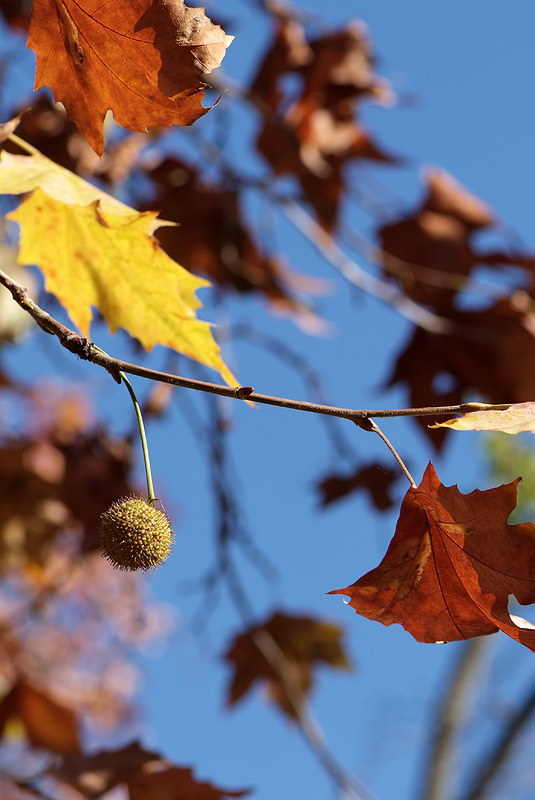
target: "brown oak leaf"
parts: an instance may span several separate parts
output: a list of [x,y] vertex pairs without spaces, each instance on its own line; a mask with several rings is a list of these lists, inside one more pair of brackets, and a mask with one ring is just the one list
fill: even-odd
[[361,615],[388,625],[399,623],[420,642],[442,642],[460,640],[502,631],[535,652],[535,626],[521,627],[513,622],[508,610],[509,595],[514,595],[521,605],[535,603],[535,527],[531,522],[508,526],[507,519],[515,507],[518,480],[484,492],[476,490],[467,495],[461,494],[456,486],[446,487],[440,483],[433,466],[429,464],[419,487],[409,489],[403,502],[395,534],[381,564],[348,587],[330,593],[350,596],[349,604]]
[[205,16],[203,8],[187,8],[182,0],[114,0],[104,3],[93,0],[34,0],[27,46],[35,51],[37,59],[35,89],[48,85],[98,155],[103,151],[103,121],[108,110],[112,111],[118,125],[143,133],[148,126],[190,125],[209,109],[202,106],[204,83],[199,79],[219,65],[232,38]]
[[224,656],[234,671],[227,691],[227,704],[233,705],[244,697],[257,681],[267,685],[270,698],[290,717],[296,718],[301,705],[313,686],[314,681],[313,668],[320,662],[339,669],[349,669],[351,665],[343,647],[341,629],[334,623],[319,621],[309,617],[291,616],[278,611],[262,624],[250,628],[236,636]]

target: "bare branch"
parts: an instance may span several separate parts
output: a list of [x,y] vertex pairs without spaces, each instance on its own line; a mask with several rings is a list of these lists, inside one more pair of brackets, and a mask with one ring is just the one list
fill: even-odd
[[[120,371],[140,377],[243,401],[245,399],[256,403],[348,419],[359,425],[370,418],[429,416],[448,416],[452,414],[462,414],[474,410],[474,403],[466,403],[448,406],[396,409],[352,409],[332,406],[257,393],[249,386],[230,387],[205,381],[187,378],[151,369],[117,359],[106,354],[93,344],[55,319],[35,303],[28,294],[26,289],[0,270],[0,283],[8,289],[19,306],[28,312],[45,332],[57,336],[62,346],[79,357],[104,368],[117,380],[117,375]],[[511,403],[504,404],[490,404],[484,407],[490,410],[507,410]]]

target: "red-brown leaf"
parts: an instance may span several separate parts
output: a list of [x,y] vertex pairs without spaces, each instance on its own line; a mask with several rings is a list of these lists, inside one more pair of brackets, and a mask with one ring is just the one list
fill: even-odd
[[35,0],[27,45],[35,51],[37,59],[35,89],[48,85],[99,156],[103,147],[103,122],[107,111],[111,109],[118,124],[135,131],[144,132],[148,126],[189,125],[208,111],[202,105],[204,85],[199,78],[220,64],[231,38],[205,16],[204,9],[186,7],[183,0],[156,2],[152,0],[113,0],[103,3],[98,0]]
[[136,741],[118,750],[103,750],[91,755],[79,754],[64,758],[61,763],[51,770],[51,774],[56,778],[73,787],[85,797],[92,799],[100,796],[120,783],[126,782],[131,777],[147,765],[165,766],[167,762],[163,761],[159,754],[145,750]]
[[387,625],[399,623],[419,641],[428,642],[462,640],[500,630],[535,652],[535,630],[516,626],[508,613],[508,598],[512,593],[523,606],[535,602],[535,527],[531,522],[510,526],[506,522],[516,503],[516,488],[518,481],[486,491],[475,491],[463,496],[455,486],[443,487],[430,463],[418,488],[410,488],[403,502],[395,535],[381,564],[349,587],[331,592],[350,596],[350,604],[359,614]]

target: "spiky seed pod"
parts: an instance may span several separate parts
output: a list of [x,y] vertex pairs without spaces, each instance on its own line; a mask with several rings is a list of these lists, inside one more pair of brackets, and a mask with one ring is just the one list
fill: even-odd
[[163,564],[170,554],[173,542],[173,534],[170,522],[165,513],[143,498],[132,496],[119,499],[100,518],[100,540],[102,553],[114,567],[125,570],[148,570]]

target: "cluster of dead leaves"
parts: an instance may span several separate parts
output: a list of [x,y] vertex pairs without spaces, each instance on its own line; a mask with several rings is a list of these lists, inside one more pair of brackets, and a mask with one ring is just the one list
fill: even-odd
[[[3,151],[0,163],[0,194],[30,193],[11,217],[21,225],[20,264],[37,264],[45,275],[47,289],[59,299],[82,334],[88,338],[93,305],[100,310],[114,333],[121,326],[150,350],[155,344],[171,347],[219,371],[226,381],[235,386],[237,382],[222,360],[208,325],[195,318],[201,304],[194,292],[208,283],[194,277],[163,253],[152,233],[165,222],[156,222],[157,212],[136,212],[37,152],[22,156]],[[146,0],[95,6],[89,2],[34,0],[27,43],[36,52],[36,88],[47,85],[64,105],[68,116],[99,156],[103,150],[104,115],[111,109],[117,122],[133,131],[146,131],[148,126],[189,125],[208,111],[202,105],[205,85],[199,78],[219,65],[232,38],[205,16],[204,9],[190,9],[180,0],[156,4]],[[59,138],[64,146],[72,137],[77,154],[66,148],[68,166],[82,166],[84,147],[71,131],[64,133],[56,124],[53,137],[44,132],[47,143]],[[55,121],[42,105],[37,107],[29,127],[39,119],[42,127]],[[17,125],[4,125],[0,140],[6,139]],[[85,169],[91,171],[91,160],[86,158]]]
[[[387,385],[401,384],[407,388],[411,405],[415,407],[452,405],[462,403],[468,391],[477,392],[491,403],[520,402],[535,395],[535,385],[529,365],[535,355],[534,322],[535,307],[532,297],[534,254],[511,251],[484,250],[477,247],[477,233],[497,226],[496,217],[487,206],[442,171],[434,170],[426,174],[427,192],[420,206],[410,215],[381,227],[378,231],[385,274],[394,277],[408,297],[431,310],[440,321],[436,331],[416,327],[394,365]],[[482,265],[496,271],[515,267],[524,277],[510,294],[490,300],[482,307],[467,304],[463,290],[477,267]],[[419,421],[428,437],[438,448],[443,443],[447,430],[431,430],[426,420],[421,417]]]
[[[320,223],[329,231],[336,226],[340,205],[347,188],[347,166],[351,161],[362,159],[391,163],[395,160],[375,144],[356,116],[358,105],[365,98],[387,103],[392,96],[387,84],[376,76],[369,42],[362,25],[356,22],[339,31],[309,41],[303,25],[281,13],[273,40],[250,87],[255,103],[260,104],[263,114],[262,126],[256,145],[276,175],[292,175],[299,181],[304,198],[312,207]],[[289,75],[298,79],[299,88],[289,96],[284,90]]]

